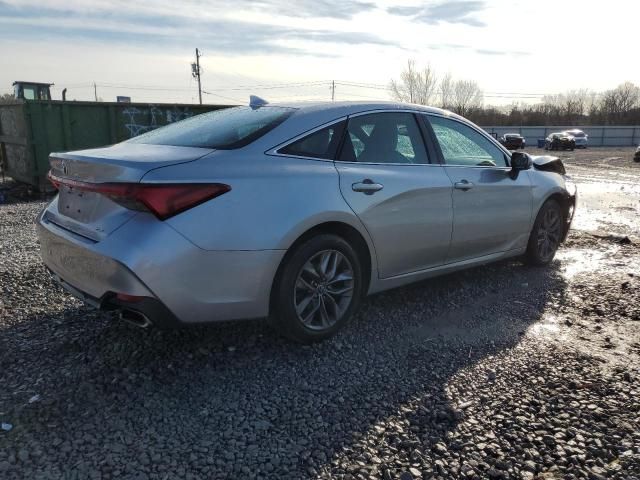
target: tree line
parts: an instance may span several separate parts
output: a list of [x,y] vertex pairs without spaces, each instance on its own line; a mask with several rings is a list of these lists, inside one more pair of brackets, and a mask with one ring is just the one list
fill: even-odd
[[401,73],[398,79],[391,79],[389,87],[393,98],[399,101],[441,107],[459,114],[481,125],[491,126],[566,125],[640,125],[640,87],[631,82],[625,82],[612,89],[602,92],[596,92],[585,89],[572,90],[564,93],[544,96],[536,104],[514,103],[504,106],[485,105],[483,91],[475,80],[455,79],[448,73],[439,78],[436,71],[429,65],[419,69],[413,60],[409,60],[407,66]]

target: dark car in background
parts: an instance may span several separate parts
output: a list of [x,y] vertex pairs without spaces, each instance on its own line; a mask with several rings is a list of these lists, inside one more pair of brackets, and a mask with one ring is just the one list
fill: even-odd
[[575,148],[587,148],[588,142],[588,135],[581,130],[577,129],[572,129],[562,132],[562,133],[573,137],[575,142]]
[[519,134],[515,133],[507,133],[500,137],[499,142],[508,149],[511,150],[524,149],[526,145],[525,138]]
[[545,150],[574,150],[576,146],[575,138],[565,132],[557,132],[549,134],[545,140]]

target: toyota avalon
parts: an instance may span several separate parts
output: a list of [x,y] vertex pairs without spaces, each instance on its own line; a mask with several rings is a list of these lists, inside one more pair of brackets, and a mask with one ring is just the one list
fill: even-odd
[[577,193],[558,158],[509,151],[480,128],[456,114],[436,108],[385,102],[360,102],[272,105],[255,98],[251,104],[198,115],[109,147],[50,155],[50,179],[60,192],[38,217],[37,223],[43,261],[59,284],[87,303],[103,309],[120,311],[123,318],[142,326],[174,327],[237,319],[266,318],[283,334],[302,343],[320,340],[332,335],[350,319],[364,296],[445,273],[511,257],[523,257],[530,265],[549,265],[570,227]]

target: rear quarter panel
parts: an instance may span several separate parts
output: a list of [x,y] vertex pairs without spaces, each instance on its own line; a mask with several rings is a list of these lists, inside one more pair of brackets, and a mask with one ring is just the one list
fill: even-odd
[[236,150],[232,151],[219,151],[192,163],[157,169],[144,177],[145,182],[181,181],[190,182],[220,182],[231,186],[232,191],[167,220],[168,224],[200,248],[208,250],[287,250],[299,236],[309,229],[324,222],[339,221],[350,225],[358,230],[373,250],[367,232],[340,195],[338,174],[332,162],[327,161],[273,156]]

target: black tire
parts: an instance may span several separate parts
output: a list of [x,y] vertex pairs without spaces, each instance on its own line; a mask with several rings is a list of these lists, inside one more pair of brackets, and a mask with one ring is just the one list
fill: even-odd
[[[549,199],[543,205],[538,213],[530,235],[525,256],[525,263],[530,265],[541,266],[548,265],[553,259],[562,239],[564,231],[565,217],[562,208],[558,202],[553,199]],[[551,225],[548,222],[554,216],[558,223]],[[543,238],[550,243],[545,246],[542,243]]]
[[[333,335],[347,323],[358,307],[362,296],[364,283],[361,263],[357,253],[349,243],[339,236],[328,234],[321,234],[302,243],[287,255],[276,279],[272,295],[272,310],[269,322],[284,336],[297,342],[307,344],[323,340]],[[324,323],[326,315],[333,313],[337,320],[330,325],[310,326],[306,325],[296,309],[296,301],[300,291],[305,298],[298,305],[303,304],[308,297],[310,290],[299,288],[299,285],[304,284],[310,287],[309,283],[299,279],[304,275],[308,275],[310,271],[302,269],[317,258],[321,260],[326,252],[339,252],[347,262],[339,261],[346,270],[349,266],[353,274],[351,283],[339,280],[327,283],[326,277],[324,283],[321,293],[315,292],[312,300],[306,304],[312,308],[318,308],[318,313],[311,314],[311,323],[316,317],[319,323]],[[339,314],[337,297],[330,293],[330,283],[337,284],[342,290],[349,284],[352,288],[349,302]],[[329,310],[331,305],[336,306],[331,313]],[[303,307],[302,316],[307,311]],[[317,269],[312,275],[318,275]],[[340,258],[340,254],[334,257]]]

